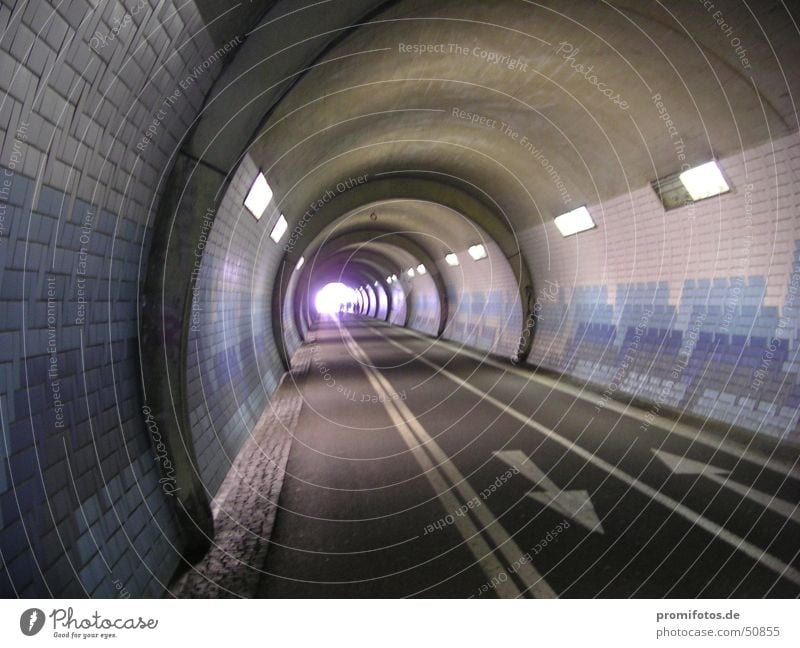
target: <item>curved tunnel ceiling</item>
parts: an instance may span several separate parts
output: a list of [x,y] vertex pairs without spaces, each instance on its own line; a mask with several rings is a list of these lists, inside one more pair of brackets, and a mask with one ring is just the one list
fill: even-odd
[[310,296],[321,286],[327,283],[341,281],[348,283],[345,279],[354,282],[353,288],[368,282],[385,281],[387,274],[396,274],[401,273],[400,266],[393,263],[398,258],[405,263],[414,258],[396,248],[391,248],[378,255],[359,255],[356,259],[350,252],[343,252],[316,264],[311,272],[311,276],[306,276],[306,285],[301,284],[301,290],[306,297]]
[[[781,74],[797,75],[776,65],[772,79],[761,77],[755,89],[746,70],[729,65],[725,40],[714,23],[695,29],[696,7],[682,6],[667,11],[656,4],[571,2],[548,5],[508,0],[487,5],[455,2],[400,2],[356,30],[322,59],[336,63],[312,68],[285,97],[249,151],[268,172],[290,222],[308,204],[345,179],[392,173],[411,175],[436,172],[470,193],[474,187],[491,195],[516,228],[524,228],[537,218],[551,219],[569,205],[600,202],[646,185],[652,178],[677,171],[680,165],[652,97],[660,95],[680,130],[689,164],[736,152],[796,127]],[[513,70],[482,57],[483,52],[520,59]],[[614,91],[610,100],[580,71],[591,65],[598,81]],[[446,50],[420,54],[406,51],[415,45],[441,47]],[[553,165],[557,178],[541,164],[543,158]]]
[[329,224],[322,231],[308,246],[312,251],[318,244],[323,248],[329,247],[331,241],[345,233],[362,230],[380,230],[398,232],[412,239],[419,245],[427,250],[431,256],[438,259],[453,250],[464,250],[471,245],[486,239],[487,235],[480,227],[466,217],[445,206],[427,201],[401,199],[367,204]]

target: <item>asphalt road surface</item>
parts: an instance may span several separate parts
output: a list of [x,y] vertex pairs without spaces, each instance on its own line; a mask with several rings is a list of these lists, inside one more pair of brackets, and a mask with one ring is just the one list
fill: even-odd
[[794,462],[730,444],[709,433],[648,423],[644,410],[625,410],[619,403],[597,408],[598,396],[515,367],[372,320],[353,320],[318,328],[309,373],[295,384],[304,399],[258,595],[268,597],[798,597],[800,593],[800,475]]

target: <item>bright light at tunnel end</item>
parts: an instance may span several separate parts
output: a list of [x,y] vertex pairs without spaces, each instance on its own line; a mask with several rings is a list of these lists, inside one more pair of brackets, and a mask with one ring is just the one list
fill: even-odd
[[352,305],[357,303],[359,297],[356,290],[340,282],[334,282],[325,285],[316,295],[314,301],[317,312],[324,315],[334,315],[346,309],[348,303]]
[[581,207],[561,215],[554,219],[555,224],[562,236],[565,237],[595,228],[596,226],[588,210],[585,206]]

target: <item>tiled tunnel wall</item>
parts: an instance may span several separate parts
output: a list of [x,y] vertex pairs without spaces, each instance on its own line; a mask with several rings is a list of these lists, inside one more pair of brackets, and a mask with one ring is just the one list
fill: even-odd
[[522,313],[518,285],[511,268],[498,246],[493,241],[484,241],[488,257],[474,262],[466,251],[457,252],[461,265],[453,267],[442,265],[442,270],[447,288],[449,316],[443,337],[492,353],[512,357],[517,350],[522,329]]
[[409,327],[420,332],[432,335],[437,333],[441,314],[439,299],[433,279],[428,274],[418,275],[412,278],[403,275],[400,280],[405,283],[408,306],[410,310]]
[[385,320],[387,316],[388,305],[388,301],[386,293],[382,286],[378,286],[375,291],[377,300],[376,317],[381,320]]
[[371,317],[375,317],[377,313],[377,297],[374,290],[371,285],[365,285],[365,292],[367,296],[367,315]]
[[665,213],[655,193],[649,188],[589,209],[598,221],[598,229],[563,239],[551,223],[528,230],[520,236],[533,273],[539,318],[530,362],[593,382],[606,395],[636,395],[649,401],[655,414],[662,406],[676,408],[777,437],[799,440],[798,417],[800,410],[800,335],[797,311],[800,299],[800,197],[800,136],[795,134],[719,162],[734,189],[731,193]]
[[405,325],[407,304],[406,303],[406,294],[399,280],[391,284],[392,305],[389,315],[389,323],[396,325],[401,326]]
[[210,498],[215,495],[243,443],[247,440],[284,372],[284,368],[275,345],[271,319],[272,283],[285,251],[268,237],[279,214],[270,207],[259,221],[243,206],[245,197],[259,169],[249,156],[245,156],[221,202],[213,226],[210,230],[194,295],[188,345],[187,390],[189,412],[195,451],[201,478]]
[[[461,264],[455,267],[439,264],[448,300],[448,318],[443,337],[482,350],[511,357],[517,351],[522,327],[522,313],[517,282],[507,260],[494,242],[486,241],[487,258],[474,262],[465,250],[458,253]],[[392,324],[402,325],[407,300],[410,304],[409,327],[423,333],[436,336],[441,315],[439,300],[431,275],[417,275],[413,278],[401,277],[400,282],[393,284],[393,295],[398,295],[403,285],[405,298],[394,304],[389,320]]]
[[[293,308],[287,307],[288,301],[283,295],[281,301],[284,306],[282,310],[282,330],[289,358],[291,358],[294,352],[301,345],[300,333],[297,328]],[[286,295],[295,295],[300,274],[296,269],[293,269],[286,291]]]
[[372,293],[370,287],[362,287],[357,291],[358,297],[358,303],[362,313],[368,316],[372,317]]
[[138,285],[147,259],[153,214],[149,211],[159,198],[158,181],[176,144],[198,112],[220,64],[186,85],[177,101],[165,110],[157,132],[147,143],[143,138],[164,99],[218,48],[202,33],[203,23],[192,2],[151,2],[113,37],[100,41],[95,34],[111,35],[113,22],[128,11],[123,3],[111,1],[94,11],[89,2],[6,2],[0,2],[0,304],[0,424],[3,430],[0,445],[0,596],[115,596],[122,586],[133,595],[159,595],[177,563],[172,498],[159,486],[159,466],[146,422],[137,339]]

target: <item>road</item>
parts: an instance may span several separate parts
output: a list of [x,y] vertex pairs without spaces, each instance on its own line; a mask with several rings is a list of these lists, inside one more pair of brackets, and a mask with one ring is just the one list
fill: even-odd
[[258,595],[266,597],[714,597],[797,597],[800,593],[799,533],[800,474],[792,463],[723,444],[711,434],[679,433],[646,423],[640,410],[621,416],[622,406],[596,407],[598,397],[521,369],[385,324],[365,319],[321,326],[310,344],[310,370],[294,385],[304,399]]

